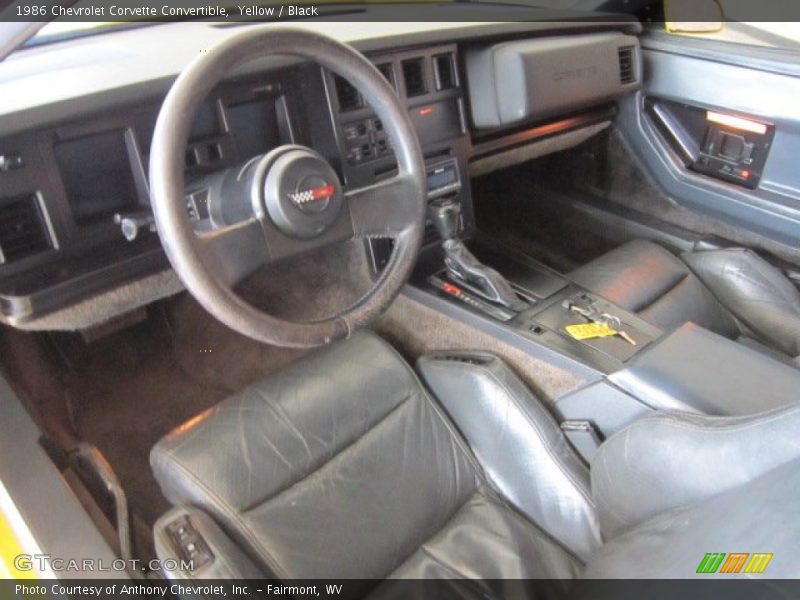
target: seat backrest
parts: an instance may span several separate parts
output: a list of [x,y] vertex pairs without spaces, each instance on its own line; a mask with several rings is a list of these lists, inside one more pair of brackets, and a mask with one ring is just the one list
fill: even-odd
[[538,398],[529,390],[504,361],[488,353],[474,352],[451,352],[444,354],[421,357],[418,368],[422,378],[434,393],[456,426],[466,439],[490,482],[512,505],[582,560],[586,560],[602,542],[596,513],[589,487],[589,471],[570,445],[553,417]]
[[573,281],[628,310],[637,313],[639,317],[669,332],[689,321],[693,322],[726,337],[736,337],[740,333],[737,324],[729,312],[710,291],[692,272],[684,262],[660,245],[641,239],[637,239],[624,244],[571,272],[568,276]]
[[769,346],[777,348],[792,357],[800,355],[800,291],[781,272],[751,250],[742,247],[686,253],[682,257],[687,264],[727,309],[742,323],[749,332]]
[[168,435],[152,450],[151,463],[156,477],[170,502],[199,506],[211,514],[269,575],[282,579],[305,578],[378,578],[386,576],[440,528],[484,485],[473,457],[419,383],[414,373],[388,345],[373,335],[362,334],[315,354],[225,401]]
[[681,412],[663,412],[641,419],[606,441],[592,462],[592,488],[606,542],[591,558],[581,576],[588,579],[615,578],[629,579],[706,577],[717,572],[733,577],[800,578],[800,563],[796,556],[800,534],[800,443],[800,405],[796,404],[745,417],[714,417]]
[[[796,579],[800,577],[800,563],[797,559],[798,540],[800,536],[800,512],[798,508],[798,491],[800,487],[800,459],[794,459],[753,479],[685,507],[676,508],[638,525],[608,542],[593,555],[581,576],[593,580],[609,578],[627,579],[712,578],[716,574],[729,578],[763,578],[766,585],[780,578]],[[796,589],[759,589],[758,595],[750,586],[747,590],[724,588],[734,598],[739,590],[748,597],[771,598],[796,598]],[[712,460],[708,457],[697,457],[717,465],[717,473],[736,470],[738,466],[735,460]],[[665,598],[675,596],[675,587],[662,588]],[[715,589],[711,595],[719,597],[719,589]],[[597,598],[596,592],[585,597]]]
[[[603,534],[606,540],[619,536],[642,522],[675,509],[700,503],[711,497],[736,489],[787,463],[797,464],[800,454],[800,403],[749,416],[717,417],[681,412],[665,411],[640,419],[607,440],[600,448],[592,461],[591,484]],[[795,517],[794,521],[800,528],[800,521]]]

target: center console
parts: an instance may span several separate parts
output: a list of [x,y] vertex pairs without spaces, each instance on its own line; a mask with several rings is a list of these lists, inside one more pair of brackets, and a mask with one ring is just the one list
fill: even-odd
[[[546,266],[498,241],[479,237],[459,241],[483,270],[493,271],[509,286],[519,303],[513,306],[489,299],[485,289],[462,277],[448,265],[448,242],[426,246],[412,281],[418,295],[425,295],[443,311],[462,315],[463,320],[491,324],[492,335],[505,340],[525,340],[515,345],[557,364],[566,359],[587,382],[584,386],[552,399],[551,409],[567,439],[588,464],[604,439],[657,410],[673,410],[723,416],[752,414],[795,403],[800,382],[800,369],[689,322],[668,334],[613,303],[577,285]],[[579,333],[592,323],[613,325],[612,329],[625,335],[583,336]]]
[[553,408],[564,433],[588,463],[602,441],[631,423],[655,411],[671,410],[718,416],[746,416],[797,403],[797,391],[800,387],[800,370],[763,353],[707,330],[693,323],[687,323],[636,355],[624,368],[604,379],[557,399]]
[[[368,57],[391,86],[406,109],[417,134],[425,163],[428,200],[451,199],[464,208],[455,226],[454,235],[459,235],[472,227],[473,219],[469,185],[464,181],[471,142],[466,118],[465,91],[458,69],[459,53],[455,43],[372,55]],[[329,154],[348,186],[357,187],[372,185],[392,176],[397,172],[397,164],[391,142],[380,119],[358,91],[344,79],[326,70],[323,76],[334,138],[334,145]],[[392,242],[388,239],[371,239],[366,242],[376,278],[391,256]],[[433,224],[429,219],[424,242],[428,243],[437,239]]]
[[[488,299],[486,295],[445,266],[446,250],[432,246],[425,249],[414,277],[415,285],[429,292],[499,323],[504,327],[560,354],[565,355],[603,374],[610,374],[623,368],[625,364],[660,338],[664,332],[632,313],[582,288],[546,266],[494,240],[478,238],[464,244],[479,262],[500,274],[507,281],[520,303],[512,307]],[[571,327],[592,323],[594,319],[606,321],[622,334],[581,338],[580,329]],[[583,314],[587,308],[592,311],[588,317]]]
[[[517,302],[501,302],[490,297],[491,291],[452,268],[447,227],[437,227],[445,240],[443,244],[429,244],[423,251],[412,280],[416,295],[426,297],[442,311],[454,313],[461,312],[462,318],[552,363],[565,368],[586,379],[589,385],[554,399],[552,409],[565,436],[587,463],[605,438],[654,410],[652,399],[638,388],[647,389],[648,355],[657,355],[666,337],[663,331],[623,308],[585,289],[543,264],[495,239],[477,237],[458,241],[483,271],[492,272],[509,287]],[[629,385],[611,381],[628,373]],[[605,326],[612,332],[604,335],[594,335]],[[681,374],[676,374],[672,379],[680,380]]]

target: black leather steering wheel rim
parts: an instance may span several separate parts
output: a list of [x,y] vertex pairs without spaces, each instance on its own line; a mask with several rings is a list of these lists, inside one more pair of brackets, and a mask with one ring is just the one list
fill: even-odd
[[[285,347],[309,347],[321,345],[349,335],[381,314],[397,295],[413,269],[423,237],[426,205],[424,163],[416,133],[406,110],[385,78],[365,57],[349,46],[322,35],[301,29],[266,25],[239,33],[202,53],[176,79],[161,108],[154,132],[150,158],[150,193],[155,222],[165,251],[175,271],[190,293],[215,317],[232,329],[262,342]],[[391,237],[394,241],[394,253],[374,287],[356,303],[330,318],[313,322],[294,322],[275,317],[257,309],[242,299],[208,267],[187,213],[184,192],[184,162],[185,150],[195,115],[205,98],[218,83],[240,65],[269,54],[294,56],[313,61],[344,77],[358,89],[382,121],[391,140],[398,165],[398,174],[394,179],[403,191],[402,226],[386,231],[363,228],[354,220],[354,237]],[[382,218],[367,206],[366,212]]]

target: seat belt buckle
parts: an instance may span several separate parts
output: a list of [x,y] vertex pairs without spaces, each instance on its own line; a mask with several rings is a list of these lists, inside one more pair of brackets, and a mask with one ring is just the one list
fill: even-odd
[[603,441],[592,423],[584,420],[567,420],[560,423],[560,428],[565,437],[575,450],[588,465]]

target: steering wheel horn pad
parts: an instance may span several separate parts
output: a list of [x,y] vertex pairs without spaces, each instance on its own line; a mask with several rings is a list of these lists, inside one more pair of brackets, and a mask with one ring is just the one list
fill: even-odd
[[277,227],[288,236],[303,239],[315,238],[325,232],[337,219],[344,201],[341,183],[335,171],[323,157],[309,149],[292,148],[286,151],[275,160],[267,172],[263,192],[267,213]]

